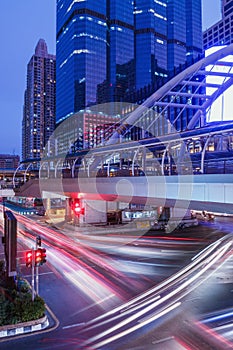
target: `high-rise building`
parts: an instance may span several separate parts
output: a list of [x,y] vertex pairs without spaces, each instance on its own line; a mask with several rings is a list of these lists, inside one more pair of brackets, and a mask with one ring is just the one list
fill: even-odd
[[96,101],[98,103],[121,101],[122,97],[126,91],[132,89],[135,83],[135,68],[134,37],[134,16],[133,9],[134,11],[133,1],[129,0],[121,0],[123,1],[115,0],[107,1],[106,2],[106,36],[107,49],[106,54],[106,64],[105,68],[106,74],[106,81],[98,83]]
[[98,84],[103,83],[107,77],[106,64],[107,42],[107,30],[106,1],[87,1],[65,0],[57,0],[57,43],[56,48],[57,70],[57,106],[56,110],[57,118],[57,122],[61,121],[69,116],[87,106],[96,104],[96,96]]
[[134,13],[135,17],[135,48],[136,70],[136,90],[150,84],[154,84],[159,77],[163,77],[180,65],[185,63],[186,61],[191,62],[197,58],[202,52],[202,36],[201,25],[202,21],[201,8],[201,0],[175,0],[165,1],[143,0],[136,0]]
[[54,130],[55,126],[56,96],[56,59],[54,55],[48,53],[46,42],[42,39],[40,39],[37,44],[34,55],[31,58],[27,66],[27,79],[26,88],[24,96],[23,119],[22,124],[22,160],[31,160],[40,158],[42,156],[44,148],[50,136]]
[[[183,30],[186,34],[185,41],[186,50],[183,54],[183,60],[185,56],[188,63],[192,63],[198,59],[202,54],[203,45],[202,42],[202,17],[201,6],[202,0],[185,0],[185,12],[181,6],[181,1],[177,0],[173,0],[173,6],[176,11],[176,19],[175,21],[177,29],[176,30],[181,36],[181,30],[179,26],[180,17],[184,14],[185,20],[185,25]],[[180,43],[178,38],[179,34],[177,36],[177,42],[175,35],[172,41],[175,41],[175,47],[179,47]],[[178,59],[174,65],[176,68],[179,64]],[[172,19],[169,23],[170,26],[174,26]],[[179,54],[174,53],[175,57],[179,58]],[[172,70],[173,68],[171,65],[170,67]],[[171,4],[171,1],[167,2]]]
[[99,2],[92,0],[57,0],[57,99],[56,114],[58,123],[76,112],[92,105],[107,102],[123,101],[127,93],[134,92],[156,82],[156,80],[166,76],[173,70],[186,62],[196,59],[202,52],[201,0],[103,0]]
[[18,155],[0,154],[0,169],[12,169],[10,170],[16,169],[19,165],[20,161],[20,157]]
[[221,45],[228,45],[232,43],[233,43],[233,1],[229,0],[222,0],[221,3],[221,7],[222,19],[220,20],[209,28],[204,31],[203,36],[203,46],[205,50],[214,46]]
[[48,145],[48,150],[47,154],[61,155],[62,154],[74,154],[80,150],[84,149],[88,149],[95,148],[103,144],[104,140],[105,140],[111,136],[114,130],[119,127],[120,121],[120,115],[112,115],[108,113],[99,112],[94,110],[86,110],[74,114],[65,121],[65,123],[60,123],[55,130],[52,137],[50,138],[50,142]]

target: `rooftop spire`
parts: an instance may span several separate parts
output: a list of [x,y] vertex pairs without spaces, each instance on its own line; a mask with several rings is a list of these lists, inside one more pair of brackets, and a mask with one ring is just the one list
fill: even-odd
[[43,57],[47,57],[48,55],[47,45],[44,39],[40,39],[37,44],[37,45],[35,49],[35,55],[38,56]]

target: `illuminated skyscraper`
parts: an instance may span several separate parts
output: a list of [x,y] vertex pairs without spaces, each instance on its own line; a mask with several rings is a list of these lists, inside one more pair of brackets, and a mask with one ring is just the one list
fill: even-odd
[[[132,0],[112,0],[110,1],[106,1],[106,26],[107,30],[106,35],[107,40],[106,63],[106,81],[98,86],[97,97],[97,103],[113,101],[120,101],[125,92],[133,87],[135,79],[134,72],[134,17],[133,10],[134,8]],[[102,89],[104,85],[105,89]]]
[[168,64],[168,71],[186,62],[191,63],[197,59],[202,53],[202,23],[201,0],[169,0],[167,3],[167,36],[168,48],[167,52]]
[[202,52],[201,0],[104,0],[100,1],[88,0],[57,0],[57,49],[56,53],[57,61],[57,123],[88,106],[106,102],[123,101],[126,93],[135,91],[155,82],[159,77],[165,77],[179,65],[197,58]]
[[222,0],[221,3],[221,7],[222,19],[220,20],[209,28],[204,31],[203,36],[203,43],[204,49],[206,49],[219,45],[228,45],[232,43],[233,43],[233,1],[229,0]]
[[106,80],[107,76],[106,66],[107,64],[106,58],[107,50],[107,32],[106,1],[86,1],[64,0],[57,0],[57,43],[56,47],[57,69],[57,121],[61,121],[70,115],[82,109],[86,106],[96,104],[97,85]]
[[47,46],[44,40],[40,39],[37,44],[34,55],[31,58],[27,67],[27,79],[26,88],[24,96],[24,103],[22,127],[22,160],[31,159],[37,159],[41,157],[46,144],[55,127],[56,93],[56,60],[54,55],[48,54]]

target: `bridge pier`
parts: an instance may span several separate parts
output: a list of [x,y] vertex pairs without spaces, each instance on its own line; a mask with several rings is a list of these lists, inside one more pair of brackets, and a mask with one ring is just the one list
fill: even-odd
[[70,222],[72,219],[72,213],[71,208],[69,202],[69,198],[66,198],[65,203],[65,220],[66,222]]

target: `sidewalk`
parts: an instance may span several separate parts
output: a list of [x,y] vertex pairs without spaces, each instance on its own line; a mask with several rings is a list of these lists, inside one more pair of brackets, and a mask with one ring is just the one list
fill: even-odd
[[72,223],[68,223],[63,221],[49,220],[44,219],[44,220],[40,222],[43,225],[47,225],[53,227],[51,228],[59,229],[63,231],[71,231],[81,233],[85,235],[94,235],[119,234],[133,234],[137,237],[139,233],[143,233],[149,229],[148,227],[137,227],[137,222],[132,222],[120,224],[116,225],[117,224],[87,224],[75,225]]
[[0,338],[13,336],[17,335],[31,332],[40,331],[48,327],[49,323],[47,315],[37,320],[34,320],[22,323],[15,324],[2,326],[0,328]]

